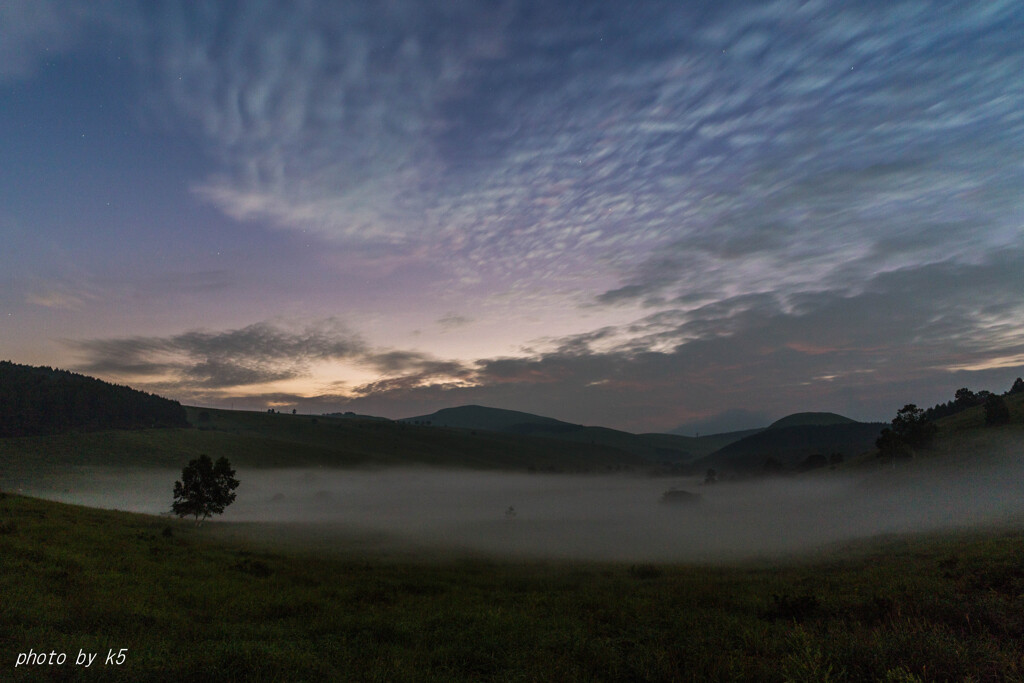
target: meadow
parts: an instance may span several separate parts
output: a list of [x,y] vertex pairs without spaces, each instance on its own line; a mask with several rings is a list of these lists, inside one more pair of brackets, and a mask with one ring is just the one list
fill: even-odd
[[[1024,674],[1024,532],[1008,529],[874,538],[783,561],[700,565],[500,560],[470,553],[387,556],[362,553],[358,543],[315,554],[296,547],[275,550],[235,524],[196,526],[181,521],[70,505],[6,494],[0,501],[0,658],[5,680],[232,681],[356,681],[705,680],[815,681],[1022,680]],[[67,654],[65,664],[13,665],[29,649]],[[87,673],[73,663],[79,652],[100,654]],[[101,661],[126,647],[123,665]]]

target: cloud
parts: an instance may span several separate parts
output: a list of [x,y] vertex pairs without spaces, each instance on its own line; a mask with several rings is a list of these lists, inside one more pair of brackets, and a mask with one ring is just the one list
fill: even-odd
[[[294,400],[300,405],[400,417],[473,402],[548,415],[576,423],[597,424],[639,431],[662,431],[722,414],[775,419],[791,412],[817,410],[838,412],[859,419],[883,419],[906,401],[928,406],[947,399],[958,385],[1001,390],[1024,371],[1019,359],[1024,356],[1024,285],[1018,276],[1022,255],[1018,249],[973,265],[946,262],[879,274],[864,283],[857,293],[835,290],[806,293],[785,300],[773,295],[743,295],[698,307],[655,312],[622,328],[603,327],[586,334],[537,341],[539,350],[516,356],[445,360],[414,349],[373,349],[336,320],[328,319],[296,329],[266,322],[227,332],[193,331],[171,336],[82,341],[70,345],[86,358],[80,370],[148,378],[150,391],[159,387],[198,401],[225,400],[246,388],[273,381],[308,377],[312,363],[333,359],[374,371],[377,377],[357,385],[338,384],[332,391]],[[248,405],[277,400],[278,391],[261,398],[246,390]]]
[[45,290],[28,293],[25,299],[26,303],[47,308],[58,310],[77,310],[81,308],[84,302],[83,296],[59,290]]
[[304,377],[312,363],[318,361],[359,358],[365,351],[365,344],[335,319],[326,319],[296,332],[264,321],[240,329],[218,332],[192,331],[168,337],[139,337],[119,339],[100,339],[65,342],[86,359],[77,368],[82,371],[140,378],[142,382],[162,382],[161,386],[182,388],[199,387],[210,389],[236,387]]
[[427,354],[415,351],[374,351],[365,353],[362,358],[363,362],[371,366],[383,375],[401,375],[405,377],[414,376],[423,378],[432,377],[447,377],[454,378],[465,377],[467,373],[466,367],[459,362],[438,360]]
[[235,330],[213,331],[195,330],[165,337],[136,337],[116,339],[68,340],[64,342],[84,359],[76,367],[79,371],[129,378],[144,387],[207,400],[214,396],[228,396],[234,390],[278,381],[309,378],[312,365],[319,362],[338,361],[368,368],[381,375],[380,380],[349,389],[355,396],[400,388],[409,389],[425,384],[461,382],[470,378],[474,373],[462,362],[441,360],[420,351],[370,348],[361,338],[334,318],[314,322],[300,329],[280,323],[260,322]]
[[381,8],[377,3],[250,3],[234,14],[169,5],[157,19],[159,39],[148,64],[172,112],[199,125],[221,169],[196,183],[196,193],[237,219],[306,230],[349,245],[367,243],[409,250],[426,245],[462,280],[486,275],[504,282],[575,283],[592,276],[597,262],[626,280],[599,297],[605,304],[699,291],[803,287],[824,277],[826,288],[870,277],[875,271],[954,252],[967,260],[1020,239],[1020,224],[1008,220],[1018,207],[1022,171],[1012,162],[1024,136],[1020,82],[1024,59],[1016,44],[1024,18],[1011,4],[950,6],[937,13],[915,2],[891,2],[884,8],[777,0],[710,8],[658,1],[643,5],[523,2],[431,4],[400,0]]
[[473,318],[449,312],[435,322],[442,328],[447,331],[467,326],[473,322]]
[[464,34],[482,12],[466,7],[461,11],[401,1],[384,8],[374,3],[305,3],[261,2],[221,11],[199,11],[185,5],[166,6],[158,18],[159,40],[149,66],[177,113],[198,124],[222,163],[223,172],[198,183],[195,191],[239,220],[265,220],[284,227],[307,229],[350,241],[403,242],[407,237],[396,223],[410,212],[423,212],[425,196],[413,190],[418,184],[429,190],[433,172],[427,129],[438,124],[431,118],[445,92],[455,87],[468,59],[478,52],[479,32]]
[[[924,2],[846,3],[841,8],[818,0],[718,3],[294,3],[266,0],[229,7],[163,4],[147,14],[151,30],[138,40],[153,115],[177,130],[195,131],[215,164],[195,179],[194,195],[241,222],[302,230],[342,246],[345,253],[408,266],[453,285],[432,317],[443,330],[468,323],[462,314],[436,318],[455,300],[465,312],[501,294],[519,313],[539,299],[587,314],[581,333],[538,340],[518,356],[441,359],[416,349],[370,348],[351,332],[320,324],[299,331],[269,322],[235,330],[78,342],[87,369],[142,374],[175,386],[225,394],[234,387],[308,375],[311,365],[336,358],[378,375],[338,398],[389,411],[426,402],[488,402],[580,421],[667,427],[728,409],[806,409],[812,401],[878,418],[901,381],[923,404],[944,392],[949,373],[965,368],[1010,370],[1020,357],[1024,53],[1019,49],[1024,13],[1018,3],[948,3],[938,12]],[[23,36],[45,36],[52,21],[25,18]],[[230,283],[213,274],[202,282],[211,290]]]
[[85,20],[79,3],[50,0],[11,0],[0,5],[0,80],[15,80],[30,76],[38,68],[39,62],[55,57],[73,44],[79,36]]
[[[731,410],[773,419],[798,411],[829,410],[860,419],[883,419],[906,401],[929,405],[948,399],[957,385],[1002,390],[1024,369],[1018,361],[1024,351],[1024,288],[1018,275],[1022,256],[1017,250],[975,265],[943,263],[881,274],[864,283],[858,294],[837,290],[805,294],[787,303],[771,295],[747,295],[693,309],[659,312],[632,324],[628,335],[612,329],[550,341],[550,351],[525,356],[477,360],[473,373],[457,383],[391,382],[374,385],[352,404],[361,411],[479,403],[550,415],[573,422],[607,425],[636,430],[664,430]],[[617,343],[594,350],[589,341],[618,339]]]
[[80,44],[88,34],[100,31],[118,33],[126,33],[136,29],[135,23],[136,17],[133,4],[112,0],[98,0],[84,4],[73,0],[5,0],[0,6],[0,82],[19,80],[33,76],[40,67],[57,59]]

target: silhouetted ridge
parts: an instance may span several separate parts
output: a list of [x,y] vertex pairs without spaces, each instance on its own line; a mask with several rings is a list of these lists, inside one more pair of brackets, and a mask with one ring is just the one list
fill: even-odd
[[709,440],[663,433],[636,434],[608,428],[575,424],[525,412],[474,405],[440,409],[432,414],[406,418],[399,422],[416,425],[497,432],[567,441],[614,448],[635,456],[639,456],[653,463],[676,466],[712,451],[741,437],[744,433],[736,435],[723,434]]
[[178,402],[76,373],[44,367],[33,367],[0,360],[0,437],[48,435],[72,431],[94,431],[110,429],[132,429],[150,427],[188,427],[186,411]]
[[580,426],[550,418],[523,412],[476,405],[468,405],[442,409],[428,415],[406,418],[400,421],[408,423],[468,429],[479,429],[493,431],[513,431],[519,433],[528,433],[530,429],[542,425],[547,428],[561,428],[576,429]]
[[841,415],[829,412],[802,412],[789,415],[778,420],[772,423],[767,429],[776,429],[803,426],[819,426],[845,424],[856,424],[856,421]]
[[695,466],[732,471],[754,472],[765,469],[765,463],[776,465],[785,470],[799,468],[804,460],[811,456],[825,456],[826,461],[834,455],[847,459],[872,449],[885,423],[863,423],[850,420],[831,424],[799,424],[791,426],[781,426],[777,423],[770,428],[727,445],[709,456],[697,461]]

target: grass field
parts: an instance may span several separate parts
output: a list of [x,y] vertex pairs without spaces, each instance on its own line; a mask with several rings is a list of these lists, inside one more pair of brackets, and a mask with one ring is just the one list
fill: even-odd
[[[498,562],[475,556],[388,559],[361,555],[356,544],[328,556],[308,554],[297,548],[278,552],[242,539],[228,523],[195,528],[187,523],[6,495],[0,501],[0,674],[4,680],[242,681],[394,680],[399,681],[624,681],[713,680],[804,681],[1022,680],[1024,668],[1024,532],[992,530],[956,535],[876,539],[797,561],[708,567],[628,564]],[[30,649],[68,655],[64,665],[14,665]],[[79,652],[99,653],[88,675],[73,663]],[[126,647],[123,665],[102,663],[112,649],[115,656]]]

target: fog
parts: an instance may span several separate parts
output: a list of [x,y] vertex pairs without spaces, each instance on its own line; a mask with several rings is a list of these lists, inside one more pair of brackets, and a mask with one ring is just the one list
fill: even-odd
[[[1024,521],[1024,466],[1006,459],[983,469],[950,461],[942,469],[908,462],[894,468],[879,466],[853,474],[823,472],[797,477],[706,485],[696,479],[634,476],[570,476],[425,469],[347,470],[238,470],[238,500],[213,522],[250,522],[240,528],[258,538],[316,536],[319,545],[345,552],[429,549],[433,552],[486,554],[501,557],[583,559],[635,562],[678,561],[699,563],[816,551],[838,542],[900,532],[927,531]],[[80,468],[60,489],[41,481],[25,493],[91,506],[158,514],[169,511],[172,485],[181,471]],[[660,502],[664,491],[675,488],[700,494],[695,502],[672,504]],[[377,539],[367,549],[366,538]]]

